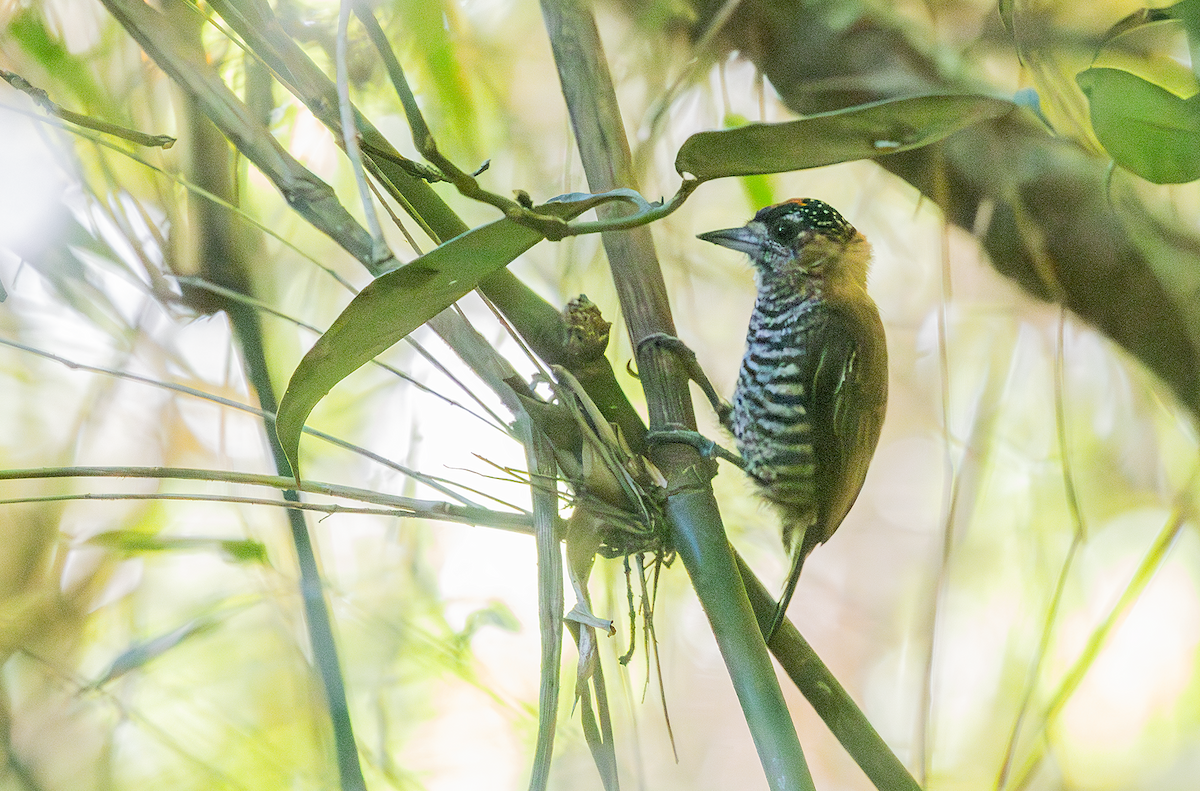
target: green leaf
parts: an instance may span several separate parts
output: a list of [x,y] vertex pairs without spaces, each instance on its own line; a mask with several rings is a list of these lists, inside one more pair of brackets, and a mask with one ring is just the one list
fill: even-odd
[[458,144],[463,154],[474,156],[479,147],[477,132],[482,126],[477,118],[476,101],[472,95],[469,64],[474,58],[465,55],[468,38],[461,34],[459,17],[462,13],[458,3],[447,0],[403,0],[390,5],[396,16],[391,26],[393,41],[403,41],[410,57],[419,60],[419,83],[427,84],[414,86],[427,99],[432,99],[444,118],[431,118],[431,123],[440,128]]
[[998,9],[1001,20],[1006,31],[1011,37],[1015,37],[1015,29],[1013,20],[1014,4],[1014,0],[999,0],[998,5]]
[[517,617],[505,603],[497,601],[482,609],[474,611],[468,615],[462,631],[457,638],[466,644],[482,627],[491,626],[513,633],[520,632],[521,624]]
[[[741,177],[741,184],[747,198],[747,204],[751,206],[766,206],[773,205],[779,201],[775,197],[772,183],[768,174],[753,174]],[[727,114],[724,119],[724,129],[741,128],[751,122],[740,114]]]
[[1147,180],[1159,184],[1184,183],[1200,178],[1200,106],[1193,100],[1186,100],[1160,86],[1123,70],[1104,68],[1091,68],[1077,74],[1076,81],[1089,100],[1091,120],[1096,136],[1116,163]]
[[201,617],[193,620],[172,631],[142,643],[135,644],[117,657],[99,679],[94,682],[90,687],[98,688],[119,677],[142,667],[173,649],[185,641],[213,630],[220,625],[220,621],[214,617]]
[[[95,80],[90,62],[70,53],[60,41],[53,37],[38,13],[30,8],[16,14],[9,22],[6,30],[7,36],[17,41],[55,80],[54,86],[47,85],[39,86],[51,91],[61,87],[67,87],[86,108],[99,111],[102,115],[112,115],[112,107],[107,90],[102,90]],[[61,104],[68,104],[66,98],[62,96],[51,96]]]
[[[305,422],[314,407],[337,383],[475,288],[481,279],[505,266],[544,238],[539,232],[507,218],[468,231],[407,264],[380,276],[360,292],[301,360],[280,402],[276,423],[276,433],[298,479],[298,442]],[[602,199],[589,195],[570,195],[535,208],[537,212],[572,220]]]
[[1187,33],[1191,50],[1193,54],[1193,70],[1200,70],[1200,63],[1196,62],[1195,54],[1200,48],[1200,0],[1182,0],[1178,3],[1160,10],[1170,16],[1181,21]]
[[981,121],[1003,115],[1015,107],[1011,101],[977,95],[933,95],[882,101],[777,124],[751,124],[735,129],[697,133],[686,139],[677,156],[675,168],[681,175],[689,173],[701,181],[717,178],[793,171],[899,152],[930,144]]
[[245,562],[264,563],[268,561],[266,547],[261,542],[248,539],[227,539],[163,536],[135,530],[115,530],[95,535],[87,540],[89,544],[131,554],[178,551],[187,552],[201,552],[217,550],[233,562]]

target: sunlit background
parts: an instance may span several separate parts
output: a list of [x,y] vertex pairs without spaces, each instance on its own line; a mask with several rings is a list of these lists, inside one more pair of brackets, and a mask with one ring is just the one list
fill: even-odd
[[[1200,770],[1199,549],[1193,518],[1197,441],[1191,420],[1156,379],[1092,328],[1023,292],[992,269],[970,234],[950,226],[910,187],[868,161],[746,182],[710,182],[654,230],[679,332],[723,394],[731,394],[755,289],[745,257],[696,241],[695,233],[745,223],[760,197],[820,196],[866,233],[876,253],[869,283],[886,325],[892,380],[887,424],[861,499],[835,537],[806,563],[790,616],[910,770],[934,789],[1036,788],[1191,789]],[[75,477],[0,484],[0,736],[2,789],[327,788],[337,783],[320,684],[312,673],[291,542],[282,508],[217,501],[62,499],[14,504],[10,499],[152,492],[274,498],[222,480],[222,471],[273,473],[261,418],[203,395],[254,405],[225,314],[199,315],[182,302],[175,275],[188,273],[188,189],[178,177],[187,148],[138,149],[50,121],[23,93],[0,86],[0,354],[0,468],[179,467],[214,471],[194,481]],[[495,529],[352,514],[310,514],[369,788],[514,789],[526,786],[536,731],[539,647],[534,541]],[[448,43],[448,63],[389,27],[442,146],[467,170],[490,158],[484,184],[502,194],[523,188],[539,199],[585,188],[537,4],[509,2],[411,3],[380,9]],[[658,656],[678,761],[667,735],[656,672],[642,644],[626,668],[616,663],[631,641],[621,561],[601,561],[593,578],[595,612],[618,626],[603,646],[623,781],[632,789],[759,789],[767,786],[718,650],[680,563],[665,572],[657,597]],[[433,393],[369,366],[333,390],[308,423],[492,507],[529,506],[522,449],[496,422],[511,416],[430,331],[423,329],[381,357]],[[684,38],[665,34],[650,9],[635,23],[619,7],[596,9],[648,198],[674,193],[673,154],[690,132],[723,126],[730,115],[771,121],[791,117],[750,65],[735,55],[675,86],[690,57]],[[179,93],[94,1],[0,4],[0,68],[19,73],[62,105],[156,134],[178,134]],[[352,296],[324,268],[361,288],[368,273],[294,213],[256,168],[242,164],[239,197],[257,226],[254,285],[261,301],[272,376],[279,390],[316,336],[286,317],[326,328]],[[614,289],[596,237],[540,244],[511,268],[556,306],[583,292],[615,323],[609,355],[632,401],[643,403]],[[1020,72],[1014,53],[972,44],[995,15],[994,3],[906,5],[913,33],[944,43],[1005,96],[1045,76]],[[731,540],[772,588],[786,570],[775,518],[735,467],[723,466],[715,484]],[[326,128],[278,86],[271,131],[361,217],[352,171]],[[307,478],[440,501],[447,495],[361,454],[308,437],[302,445]],[[819,789],[872,787],[786,677],[782,682]],[[552,788],[601,788],[572,705],[575,651],[568,640]],[[353,46],[355,101],[403,153],[413,151],[401,112],[368,46]],[[330,74],[336,3],[286,4],[313,33],[305,48]],[[461,304],[472,323],[528,377],[536,370],[476,295]],[[1103,31],[1137,6],[1115,3],[1054,9],[1066,31]],[[231,87],[242,89],[242,52],[212,25],[203,38]],[[1155,188],[1136,187],[1195,226],[1196,187]],[[497,213],[436,188],[472,224]],[[1053,101],[1046,112],[1066,136],[1086,136]],[[259,542],[263,553],[233,554],[222,540]],[[716,420],[697,397],[702,431],[720,438]],[[416,255],[393,226],[387,238],[405,259]],[[149,548],[128,540],[130,533],[163,540]]]

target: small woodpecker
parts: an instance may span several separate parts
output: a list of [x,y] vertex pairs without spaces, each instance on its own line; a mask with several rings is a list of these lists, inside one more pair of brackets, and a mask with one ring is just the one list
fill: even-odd
[[764,208],[745,227],[707,232],[698,238],[749,254],[756,270],[757,294],[730,416],[730,425],[746,471],[781,512],[783,545],[791,557],[789,574],[770,629],[764,636],[769,641],[783,619],[807,555],[836,531],[858,496],[880,435],[887,401],[887,356],[885,336],[879,313],[865,287],[871,248],[863,235],[832,208],[820,200],[800,198]]

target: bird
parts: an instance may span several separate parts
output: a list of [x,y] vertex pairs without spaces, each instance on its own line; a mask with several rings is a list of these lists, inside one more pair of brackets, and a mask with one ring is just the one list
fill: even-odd
[[866,290],[871,248],[865,237],[837,211],[819,199],[796,198],[761,209],[746,226],[702,233],[698,239],[748,254],[755,269],[757,293],[731,409],[722,416],[733,435],[746,472],[780,513],[783,546],[790,556],[790,570],[765,641],[769,642],[783,620],[808,553],[833,535],[857,499],[879,440],[887,403],[888,369],[885,331],[876,305]]

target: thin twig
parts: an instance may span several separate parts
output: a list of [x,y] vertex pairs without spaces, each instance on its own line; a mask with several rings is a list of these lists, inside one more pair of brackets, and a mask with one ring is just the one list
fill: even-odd
[[[23,115],[40,123],[70,132],[97,145],[115,152],[173,182],[191,194],[201,197],[237,215],[240,221],[245,222],[257,230],[269,236],[327,274],[344,287],[353,291],[354,287],[333,269],[323,264],[312,255],[252,215],[174,172],[170,172],[144,159],[132,152],[115,145],[104,137],[85,130],[66,126],[52,119],[9,105],[0,105],[5,110]],[[147,223],[153,229],[153,224]]]
[[1066,501],[1075,528],[1070,545],[1064,558],[1045,618],[1041,635],[1026,678],[1025,687],[1012,728],[1001,767],[996,779],[995,790],[1000,791],[1004,788],[1016,757],[1021,731],[1033,699],[1061,606],[1070,570],[1086,536],[1086,528],[1071,468],[1067,426],[1065,367],[1065,344],[1066,308],[1061,308],[1057,327],[1054,394],[1057,435]]
[[51,115],[78,126],[90,129],[127,140],[141,146],[156,148],[170,149],[177,140],[167,135],[151,135],[107,122],[98,120],[63,108],[51,100],[45,91],[32,85],[20,75],[0,68],[0,76],[14,88],[29,95],[33,101]]
[[[479,524],[522,533],[531,533],[531,517],[525,512],[506,513],[489,509],[386,494],[372,490],[314,481],[302,481],[297,491],[359,501],[386,507],[376,512],[386,515],[411,516],[468,524]],[[294,478],[278,476],[209,469],[149,467],[57,467],[51,468],[0,470],[0,480],[19,480],[95,478],[119,478],[173,480],[192,480],[264,487],[274,489],[297,489]],[[336,512],[358,512],[351,507],[332,504]],[[220,500],[223,496],[200,495],[204,498]],[[310,503],[298,504],[293,503],[288,506],[307,507]],[[324,510],[326,506],[320,505],[309,510]],[[270,504],[282,505],[277,501],[266,501]]]
[[[417,518],[484,526],[529,535],[533,532],[526,517],[519,517],[517,524],[505,519],[491,525],[482,519],[456,517],[449,513],[408,511],[410,510],[345,506],[337,503],[323,504],[304,502],[294,502],[242,496],[224,495],[168,493],[109,493],[85,492],[72,494],[36,496],[0,499],[0,505],[73,501],[107,500],[216,502],[229,504],[270,506],[332,514],[372,515],[399,518]],[[510,516],[492,512],[500,516]]]
[[[370,360],[371,364],[392,374],[422,391],[445,402],[451,406],[462,410],[491,428],[509,435],[508,428],[498,414],[479,399],[475,393],[449,371],[416,341],[410,336],[403,339],[452,382],[477,401],[491,419],[472,410],[463,404],[441,393],[395,367],[376,359]],[[319,335],[323,333],[320,328],[289,315],[259,300],[209,282],[201,278],[188,276],[175,277],[179,283],[211,291],[227,299],[243,303]]]
[[930,771],[933,739],[931,735],[934,725],[934,677],[941,608],[949,582],[949,567],[954,547],[954,527],[957,517],[961,477],[953,453],[951,442],[951,401],[949,349],[949,321],[947,308],[953,297],[948,226],[943,222],[940,253],[942,294],[937,313],[937,332],[941,418],[943,427],[943,453],[944,471],[943,490],[942,549],[930,605],[931,611],[929,615],[930,633],[922,679],[920,717],[917,732],[918,781],[924,786]]
[[[1197,478],[1196,473],[1179,494],[1176,507],[1136,570],[1126,587],[1103,621],[1092,634],[1077,660],[1063,677],[1058,687],[1051,696],[1038,724],[1037,735],[1042,735],[1048,730],[1082,681],[1112,634],[1124,620],[1158,570],[1166,560],[1175,541],[1186,524],[1190,508],[1183,502],[1190,494]],[[1044,759],[1048,748],[1047,739],[1038,739],[1037,745],[1013,779],[1012,787],[1018,791],[1027,788],[1040,764]]]
[[[163,381],[127,372],[77,362],[46,351],[4,338],[0,338],[0,344],[25,351],[64,365],[68,368],[127,380],[195,397],[273,421],[276,415],[271,412],[187,386]],[[480,507],[447,486],[445,481],[416,471],[380,455],[342,439],[318,430],[305,426],[303,432],[377,462],[416,480],[469,507]]]
[[339,21],[336,39],[336,80],[342,129],[342,139],[343,147],[351,163],[363,208],[367,226],[373,241],[373,265],[378,268],[386,261],[394,257],[385,240],[366,179],[358,143],[358,132],[355,122],[354,109],[350,101],[346,60],[347,54],[348,25],[352,0],[340,0]]

